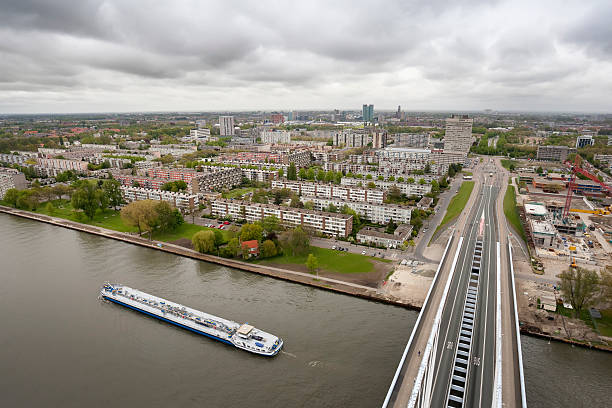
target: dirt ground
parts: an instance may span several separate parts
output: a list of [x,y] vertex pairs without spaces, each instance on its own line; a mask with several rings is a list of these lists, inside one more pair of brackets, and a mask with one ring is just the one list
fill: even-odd
[[172,244],[181,246],[189,249],[193,249],[193,246],[192,241],[186,238],[180,238],[180,239],[170,242]]

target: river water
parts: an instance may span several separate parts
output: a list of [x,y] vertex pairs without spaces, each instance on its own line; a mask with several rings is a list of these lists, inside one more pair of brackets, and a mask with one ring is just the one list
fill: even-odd
[[[167,406],[192,407],[376,407],[381,405],[416,317],[416,312],[282,281],[40,223],[0,214],[0,407]],[[612,373],[612,355],[523,337],[529,407],[577,406],[603,407],[610,401]],[[119,282],[215,315],[251,324],[282,337],[286,343],[282,352],[274,358],[259,357],[97,299],[99,286],[105,281]]]

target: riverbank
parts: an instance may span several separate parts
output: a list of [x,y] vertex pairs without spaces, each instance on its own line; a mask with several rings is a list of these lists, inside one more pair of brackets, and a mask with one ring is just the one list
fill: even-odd
[[96,235],[177,255],[263,275],[274,278],[315,287],[326,290],[389,304],[419,311],[420,307],[400,299],[384,295],[379,289],[322,276],[316,277],[311,274],[251,263],[205,254],[183,247],[165,242],[144,239],[136,235],[111,230],[100,227],[84,224],[64,219],[35,213],[4,206],[0,206],[0,212],[24,218]]

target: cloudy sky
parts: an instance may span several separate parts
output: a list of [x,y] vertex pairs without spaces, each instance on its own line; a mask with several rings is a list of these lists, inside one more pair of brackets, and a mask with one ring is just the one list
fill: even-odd
[[433,110],[476,110],[489,108],[504,110],[571,111],[612,112],[612,1],[516,0],[483,1],[401,0],[297,1],[115,0],[0,0],[0,113],[189,110],[359,109],[362,103],[373,103],[377,109]]

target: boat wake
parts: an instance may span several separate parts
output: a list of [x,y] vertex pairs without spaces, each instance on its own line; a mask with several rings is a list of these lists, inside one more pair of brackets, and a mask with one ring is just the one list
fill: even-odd
[[279,351],[283,354],[287,355],[294,358],[296,358],[298,357],[294,354],[287,352],[283,350]]

